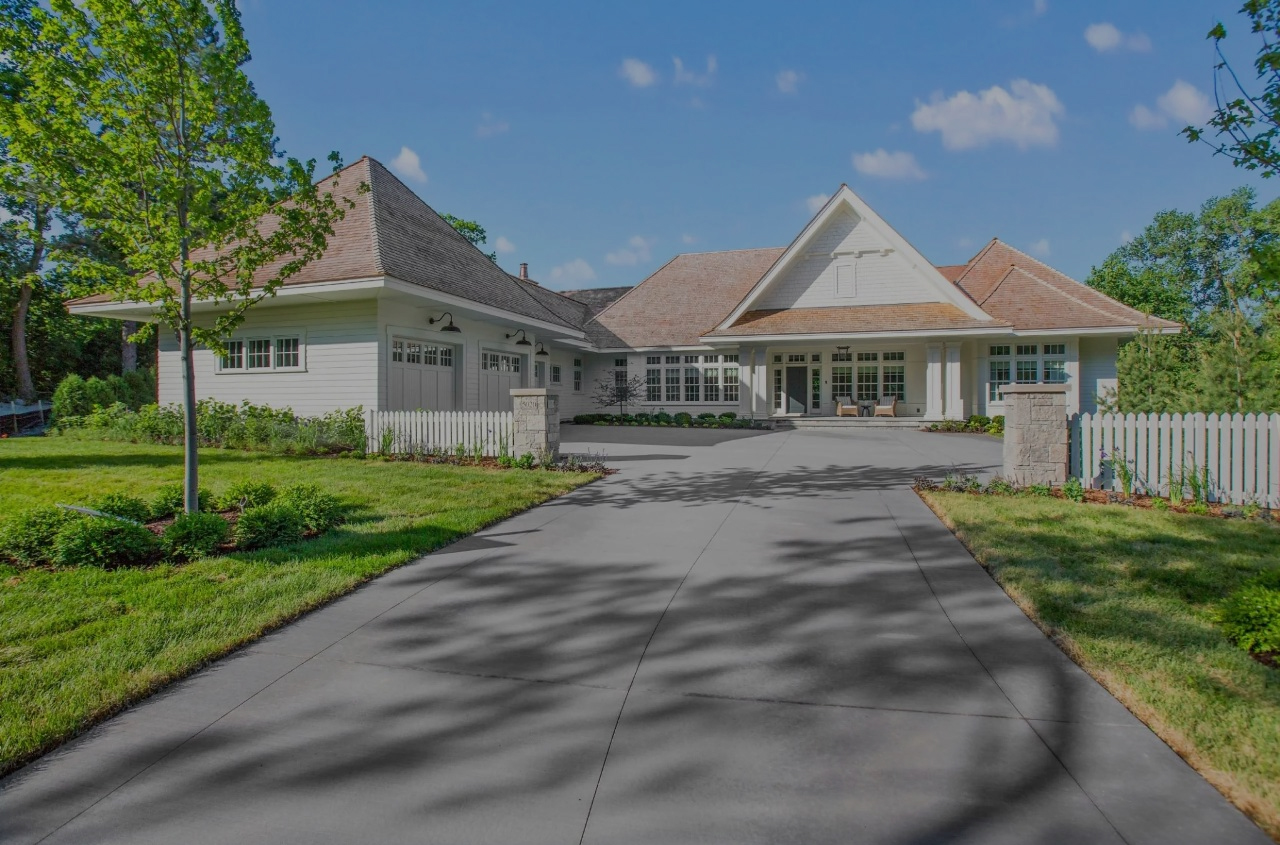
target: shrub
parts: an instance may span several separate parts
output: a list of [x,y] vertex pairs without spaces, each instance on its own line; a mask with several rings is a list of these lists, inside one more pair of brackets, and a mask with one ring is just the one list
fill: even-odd
[[253,549],[288,544],[301,539],[305,529],[302,517],[292,506],[279,499],[268,504],[246,509],[237,522],[233,531],[233,537],[238,548]]
[[1016,492],[1016,488],[1014,484],[1008,480],[998,476],[990,481],[987,485],[984,492],[991,495],[1011,495]]
[[652,415],[648,413],[636,413],[635,418],[636,422],[647,424],[652,421]]
[[1239,646],[1251,652],[1280,652],[1280,579],[1273,573],[1246,585],[1229,597],[1219,610],[1219,620],[1226,635]]
[[150,517],[150,508],[142,499],[124,494],[117,493],[104,496],[94,501],[91,506],[95,510],[140,523],[146,523]]
[[235,482],[222,496],[217,499],[216,505],[219,510],[228,510],[234,508],[244,509],[263,505],[268,503],[276,497],[276,490],[270,483],[249,481]]
[[51,415],[54,422],[61,423],[67,422],[71,418],[81,417],[89,413],[92,409],[84,379],[78,375],[73,374],[67,376],[58,384],[53,393]]
[[179,514],[171,524],[167,526],[160,540],[161,546],[169,557],[179,560],[190,560],[211,555],[227,539],[229,528],[227,521],[217,513],[206,512]]
[[54,541],[59,531],[72,521],[83,519],[82,514],[46,504],[21,512],[0,526],[0,554],[24,566],[34,566],[52,562],[52,552]]
[[664,411],[660,411],[654,415],[654,420],[662,424],[670,424],[673,420],[672,415]]
[[521,469],[532,469],[535,463],[536,459],[533,453],[527,452],[519,457],[516,461],[516,466]]
[[335,496],[322,490],[319,486],[312,484],[302,484],[285,488],[276,500],[293,508],[299,515],[306,530],[318,533],[327,531],[342,520],[342,506],[340,500]]
[[108,517],[87,517],[69,522],[60,529],[54,539],[52,561],[58,565],[68,567],[90,566],[108,568],[146,564],[154,558],[157,551],[157,538],[143,526]]
[[1002,436],[1005,429],[1005,418],[1002,414],[992,417],[990,422],[986,428],[986,433],[997,436]]
[[704,412],[697,415],[697,419],[705,421],[713,421],[717,419],[717,414],[710,412]]
[[1073,502],[1080,503],[1084,502],[1084,488],[1079,478],[1073,477],[1069,477],[1063,485],[1062,489],[1065,497]]
[[587,414],[578,414],[573,417],[574,424],[581,425],[589,425],[594,423],[593,415]]
[[736,412],[729,412],[721,413],[719,418],[731,421],[736,420],[737,416]]
[[693,417],[688,412],[679,412],[674,415],[673,420],[676,424],[683,426],[687,426],[692,423]]
[[981,484],[979,480],[976,476],[968,475],[959,475],[949,474],[945,477],[941,487],[942,490],[950,492],[977,492],[981,490]]
[[1025,487],[1025,492],[1031,496],[1042,497],[1048,497],[1052,496],[1052,489],[1050,485],[1046,484],[1033,484]]
[[117,397],[112,385],[107,381],[97,377],[92,377],[85,382],[85,393],[91,407],[107,407],[117,403]]
[[[155,495],[151,503],[151,516],[156,519],[162,519],[183,512],[185,506],[184,499],[184,486],[180,481],[163,486]],[[198,488],[198,506],[200,510],[208,510],[213,500],[208,490],[204,488]]]

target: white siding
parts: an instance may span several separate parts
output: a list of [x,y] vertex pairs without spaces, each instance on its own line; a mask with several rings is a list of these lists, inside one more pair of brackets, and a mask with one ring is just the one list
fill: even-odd
[[[370,377],[379,367],[376,306],[372,299],[333,303],[298,305],[264,305],[248,312],[243,326],[232,337],[266,336],[296,333],[304,338],[305,371],[263,372],[219,372],[213,352],[202,348],[195,352],[196,399],[211,398],[238,404],[244,401],[280,408],[288,407],[300,415],[312,415],[359,406],[375,409],[378,398],[376,381]],[[181,402],[181,367],[177,343],[171,332],[161,331],[158,369],[159,399],[162,404]]]
[[1114,338],[1080,338],[1079,343],[1079,406],[1079,410],[1084,413],[1095,413],[1099,410],[1098,399],[1104,395],[1113,392],[1117,385],[1117,366],[1118,340]]
[[[847,210],[832,217],[800,258],[776,278],[752,307],[757,309],[853,306],[941,301],[941,294],[924,280],[904,256],[895,251],[885,255],[874,253],[860,256],[844,255],[831,258],[833,252],[856,250],[879,250],[891,247],[889,242],[851,211]],[[838,295],[845,291],[837,289],[837,276],[845,289],[845,276],[853,273],[852,296]]]

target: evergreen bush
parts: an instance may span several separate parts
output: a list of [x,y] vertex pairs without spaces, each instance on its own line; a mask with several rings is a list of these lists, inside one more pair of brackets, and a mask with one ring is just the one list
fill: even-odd
[[136,524],[106,517],[87,517],[68,522],[58,532],[53,541],[52,562],[65,567],[92,566],[102,568],[142,565],[154,560],[158,547],[156,537],[146,528]]
[[167,556],[177,560],[191,560],[212,555],[228,537],[229,529],[227,521],[217,513],[206,512],[179,514],[163,533],[160,542]]

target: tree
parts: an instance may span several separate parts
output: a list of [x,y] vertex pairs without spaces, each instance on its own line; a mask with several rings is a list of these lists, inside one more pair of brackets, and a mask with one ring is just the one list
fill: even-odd
[[[321,253],[343,208],[334,197],[335,176],[323,192],[314,180],[315,163],[281,158],[269,110],[242,69],[251,57],[234,0],[50,0],[47,9],[25,0],[0,0],[0,17],[29,23],[0,28],[0,53],[10,57],[25,86],[21,98],[0,100],[0,135],[8,140],[10,158],[46,178],[58,206],[127,248],[124,268],[86,252],[69,256],[77,278],[99,280],[115,299],[152,302],[156,320],[174,333],[180,348],[185,440],[184,479],[186,511],[198,510],[194,354],[198,344],[220,352],[223,338],[243,321],[245,313]],[[207,300],[220,306],[215,315],[197,320],[192,305]]]
[[1192,384],[1195,378],[1195,347],[1188,337],[1143,332],[1120,348],[1117,361],[1117,389],[1114,396],[1101,397],[1110,410],[1125,413],[1181,413],[1196,410]]
[[[478,222],[461,219],[450,214],[444,214],[440,216],[465,238],[479,249],[482,245],[487,243],[487,231]],[[496,262],[496,252],[485,253],[490,260]]]
[[618,406],[620,415],[625,414],[626,405],[640,403],[645,398],[646,386],[645,379],[639,376],[628,377],[626,369],[617,369],[612,378],[604,377],[598,380],[594,388],[592,399],[593,403],[603,408]]

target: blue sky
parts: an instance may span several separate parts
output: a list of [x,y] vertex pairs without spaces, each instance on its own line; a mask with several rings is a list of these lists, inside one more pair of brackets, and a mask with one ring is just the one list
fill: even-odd
[[309,1],[304,8],[274,0],[241,0],[254,57],[248,72],[273,110],[282,144],[290,154],[321,158],[335,148],[350,162],[367,153],[390,166],[436,210],[480,221],[506,270],[528,261],[532,277],[555,289],[637,283],[676,253],[787,245],[809,218],[812,204],[846,182],[934,263],[961,263],[995,235],[1079,279],[1162,208],[1194,209],[1207,198],[1251,183],[1265,202],[1278,190],[1176,135],[1180,127],[1203,116],[1212,95],[1214,53],[1204,34],[1221,19],[1243,70],[1255,47],[1235,0],[1131,0],[1125,3],[1054,0],[978,0],[945,3],[579,2],[428,4],[419,0]]

